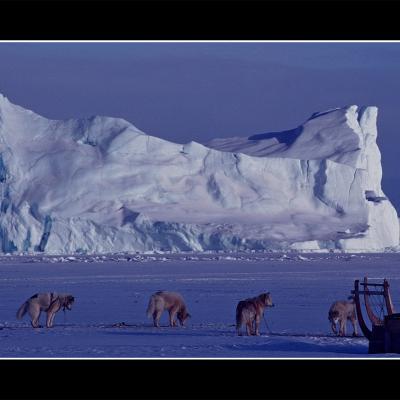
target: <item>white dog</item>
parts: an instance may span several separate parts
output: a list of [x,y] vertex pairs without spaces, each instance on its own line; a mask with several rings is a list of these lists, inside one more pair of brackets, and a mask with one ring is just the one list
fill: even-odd
[[191,317],[187,310],[183,297],[179,293],[163,291],[158,291],[151,296],[149,302],[147,309],[147,314],[148,318],[153,317],[154,326],[159,328],[159,321],[164,310],[168,310],[169,314],[169,319],[171,327],[177,326],[175,319],[176,315],[181,325],[184,326],[185,320]]

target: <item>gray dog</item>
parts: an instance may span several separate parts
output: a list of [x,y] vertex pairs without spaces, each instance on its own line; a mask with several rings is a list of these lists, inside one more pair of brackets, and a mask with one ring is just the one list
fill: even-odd
[[39,324],[39,319],[42,311],[47,313],[46,325],[48,328],[52,327],[55,315],[61,308],[71,310],[72,305],[76,299],[72,295],[68,294],[46,293],[40,293],[34,295],[21,305],[17,312],[17,318],[20,319],[28,312],[31,318],[31,323],[34,328],[42,327]]
[[[353,336],[358,336],[357,329],[357,324],[356,311],[354,299],[355,298],[349,297],[349,300],[337,301],[332,304],[329,311],[328,316],[329,322],[330,320],[332,330],[334,334],[338,334],[340,336],[346,336],[346,326],[347,320],[351,321],[353,328]],[[337,331],[336,324],[339,323],[339,334]]]

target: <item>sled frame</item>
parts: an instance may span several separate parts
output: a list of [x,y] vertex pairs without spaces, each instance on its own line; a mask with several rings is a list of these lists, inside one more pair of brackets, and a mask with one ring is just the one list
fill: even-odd
[[[376,327],[384,325],[384,319],[379,318],[374,312],[371,306],[370,296],[375,295],[383,296],[386,309],[385,316],[394,314],[395,312],[390,293],[388,280],[384,279],[382,283],[374,283],[368,282],[368,278],[364,277],[363,283],[356,279],[354,283],[354,288],[351,292],[354,296],[356,307],[357,318],[361,329],[365,337],[371,340],[372,336],[372,331]],[[363,317],[360,296],[363,295],[365,307],[368,317],[372,325],[372,330],[370,330]],[[369,287],[372,287],[376,290],[370,290]],[[359,290],[361,285],[364,290]]]

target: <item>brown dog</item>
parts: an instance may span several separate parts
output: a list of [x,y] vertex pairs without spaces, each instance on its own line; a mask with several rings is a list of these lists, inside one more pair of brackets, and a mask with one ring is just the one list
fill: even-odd
[[273,307],[272,299],[270,293],[264,293],[256,297],[247,299],[239,302],[236,309],[236,326],[237,334],[241,335],[240,331],[242,324],[246,324],[247,335],[260,335],[259,330],[260,321],[266,307]]

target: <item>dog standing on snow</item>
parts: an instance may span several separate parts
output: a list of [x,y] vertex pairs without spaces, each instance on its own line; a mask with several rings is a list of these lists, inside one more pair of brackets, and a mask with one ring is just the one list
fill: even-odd
[[42,311],[47,312],[47,317],[46,324],[47,328],[52,327],[55,315],[61,308],[71,310],[73,304],[75,299],[72,295],[68,294],[46,293],[40,293],[34,295],[21,305],[16,314],[17,318],[20,319],[28,312],[31,318],[31,323],[34,328],[42,327],[39,324],[39,319]]
[[242,324],[246,324],[247,335],[260,335],[259,330],[260,321],[266,307],[273,307],[272,299],[270,293],[264,293],[256,297],[247,299],[239,302],[236,309],[236,326],[237,334],[241,335],[240,331]]
[[149,302],[147,309],[147,317],[149,318],[153,317],[154,326],[160,328],[159,321],[164,310],[168,310],[169,314],[169,318],[170,326],[173,327],[177,326],[176,320],[175,318],[177,317],[181,325],[184,326],[185,320],[190,317],[191,317],[187,310],[183,297],[179,293],[163,291],[158,291],[151,296]]
[[346,326],[347,320],[351,321],[353,328],[353,336],[357,336],[357,323],[355,302],[353,297],[349,297],[349,301],[337,301],[332,304],[329,311],[328,316],[329,322],[330,320],[332,330],[334,334],[338,334],[336,324],[339,323],[339,336],[346,336]]

